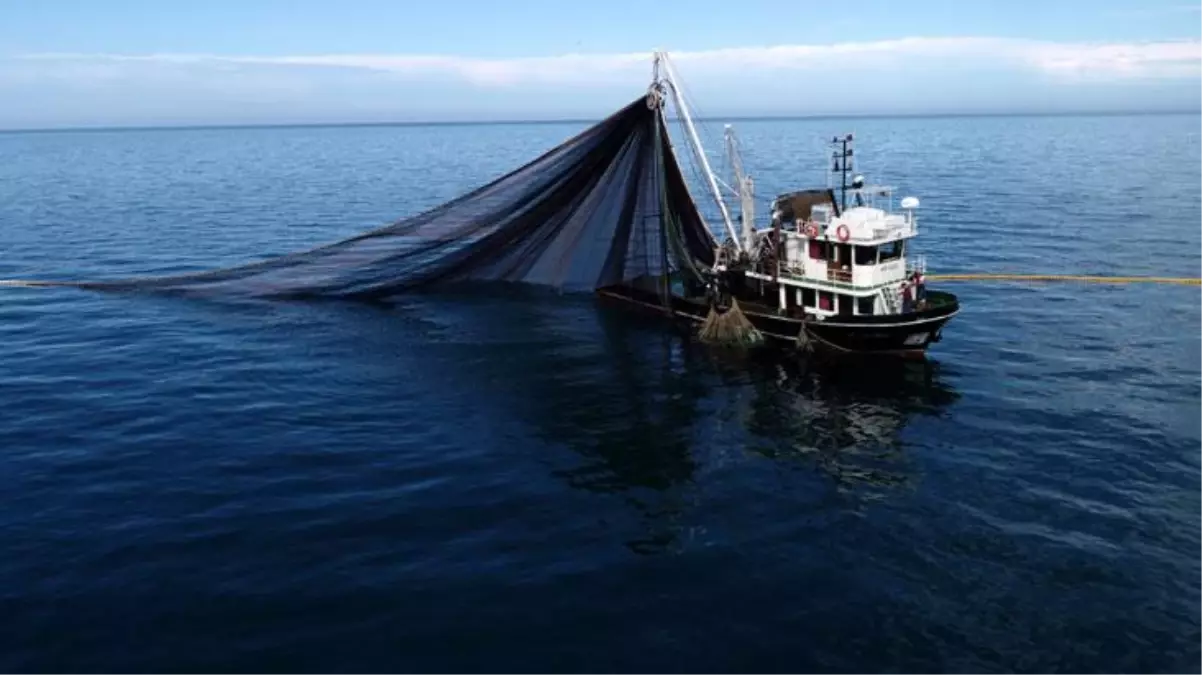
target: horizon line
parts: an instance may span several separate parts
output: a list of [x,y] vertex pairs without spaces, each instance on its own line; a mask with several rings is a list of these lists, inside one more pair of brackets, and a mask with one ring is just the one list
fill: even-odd
[[[173,124],[133,124],[77,125],[31,127],[0,127],[0,133],[102,132],[107,131],[168,131],[238,129],[378,127],[493,126],[504,125],[581,124],[593,124],[604,120],[607,115],[592,117],[535,118],[525,119],[432,120],[276,122]],[[1140,110],[1109,109],[1046,111],[948,111],[873,113],[775,114],[760,114],[712,115],[694,118],[695,122],[782,121],[796,121],[838,119],[946,118],[953,117],[1045,117],[1179,115],[1202,114],[1202,107],[1192,108],[1152,108]],[[678,116],[668,116],[669,121],[680,121]]]

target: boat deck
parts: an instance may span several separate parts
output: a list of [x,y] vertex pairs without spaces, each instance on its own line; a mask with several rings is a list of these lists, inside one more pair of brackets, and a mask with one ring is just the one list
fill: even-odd
[[[959,311],[958,301],[953,294],[937,291],[928,291],[926,301],[920,310],[900,314],[832,316],[821,319],[804,315],[800,310],[786,313],[757,299],[738,297],[739,307],[756,328],[770,341],[796,346],[799,342],[810,341],[817,342],[836,351],[883,354],[921,354],[933,342],[939,341],[941,327]],[[649,311],[693,324],[702,323],[709,312],[709,298],[674,293],[666,297],[656,292],[631,286],[613,286],[598,290],[598,296],[635,305]]]

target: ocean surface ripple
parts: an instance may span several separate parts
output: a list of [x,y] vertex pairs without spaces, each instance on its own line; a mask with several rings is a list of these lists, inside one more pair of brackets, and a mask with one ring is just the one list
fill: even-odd
[[[0,291],[0,485],[7,496],[0,508],[0,591],[7,620],[0,636],[0,671],[29,671],[919,671],[1126,672],[1199,670],[1200,656],[1200,305],[1197,287],[955,283],[964,308],[924,363],[870,369],[720,356],[656,322],[598,306],[591,297],[539,293],[407,297],[391,308],[337,303],[250,303],[13,287]],[[107,278],[214,268],[326,243],[431,207],[528,160],[582,128],[577,124],[492,125],[0,133],[0,277]],[[860,171],[922,199],[920,247],[932,271],[1198,276],[1202,243],[1198,115],[855,119]],[[738,122],[760,196],[825,184],[826,139],[850,130],[848,120]]]

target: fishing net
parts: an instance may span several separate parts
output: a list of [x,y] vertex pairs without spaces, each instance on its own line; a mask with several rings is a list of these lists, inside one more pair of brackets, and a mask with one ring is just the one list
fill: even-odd
[[111,290],[160,290],[284,297],[340,297],[380,299],[406,291],[461,282],[511,282],[548,286],[564,290],[592,290],[622,284],[640,285],[676,273],[695,276],[713,263],[715,241],[692,200],[670,146],[666,126],[657,97],[640,97],[609,117],[516,170],[443,205],[376,230],[317,248],[246,265],[183,275],[109,281],[48,283]]

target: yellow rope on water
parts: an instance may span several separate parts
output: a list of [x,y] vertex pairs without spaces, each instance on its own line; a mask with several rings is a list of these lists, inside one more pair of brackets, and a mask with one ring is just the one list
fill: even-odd
[[1202,279],[1182,277],[1130,277],[1108,276],[1056,275],[985,274],[931,274],[926,276],[926,280],[935,281],[1071,281],[1095,283],[1153,283],[1191,285],[1202,285]]
[[41,281],[12,279],[14,280],[0,280],[0,286],[13,287],[44,287],[70,285],[69,283],[65,282]]
[[[1202,286],[1202,279],[1186,277],[1151,277],[1027,274],[950,273],[952,274],[929,274],[924,277],[929,281],[951,282],[960,281],[1012,281],[1023,282],[1070,281],[1092,283],[1152,283]],[[0,279],[0,287],[62,287],[71,286],[84,287],[97,282],[81,282],[41,280]]]

